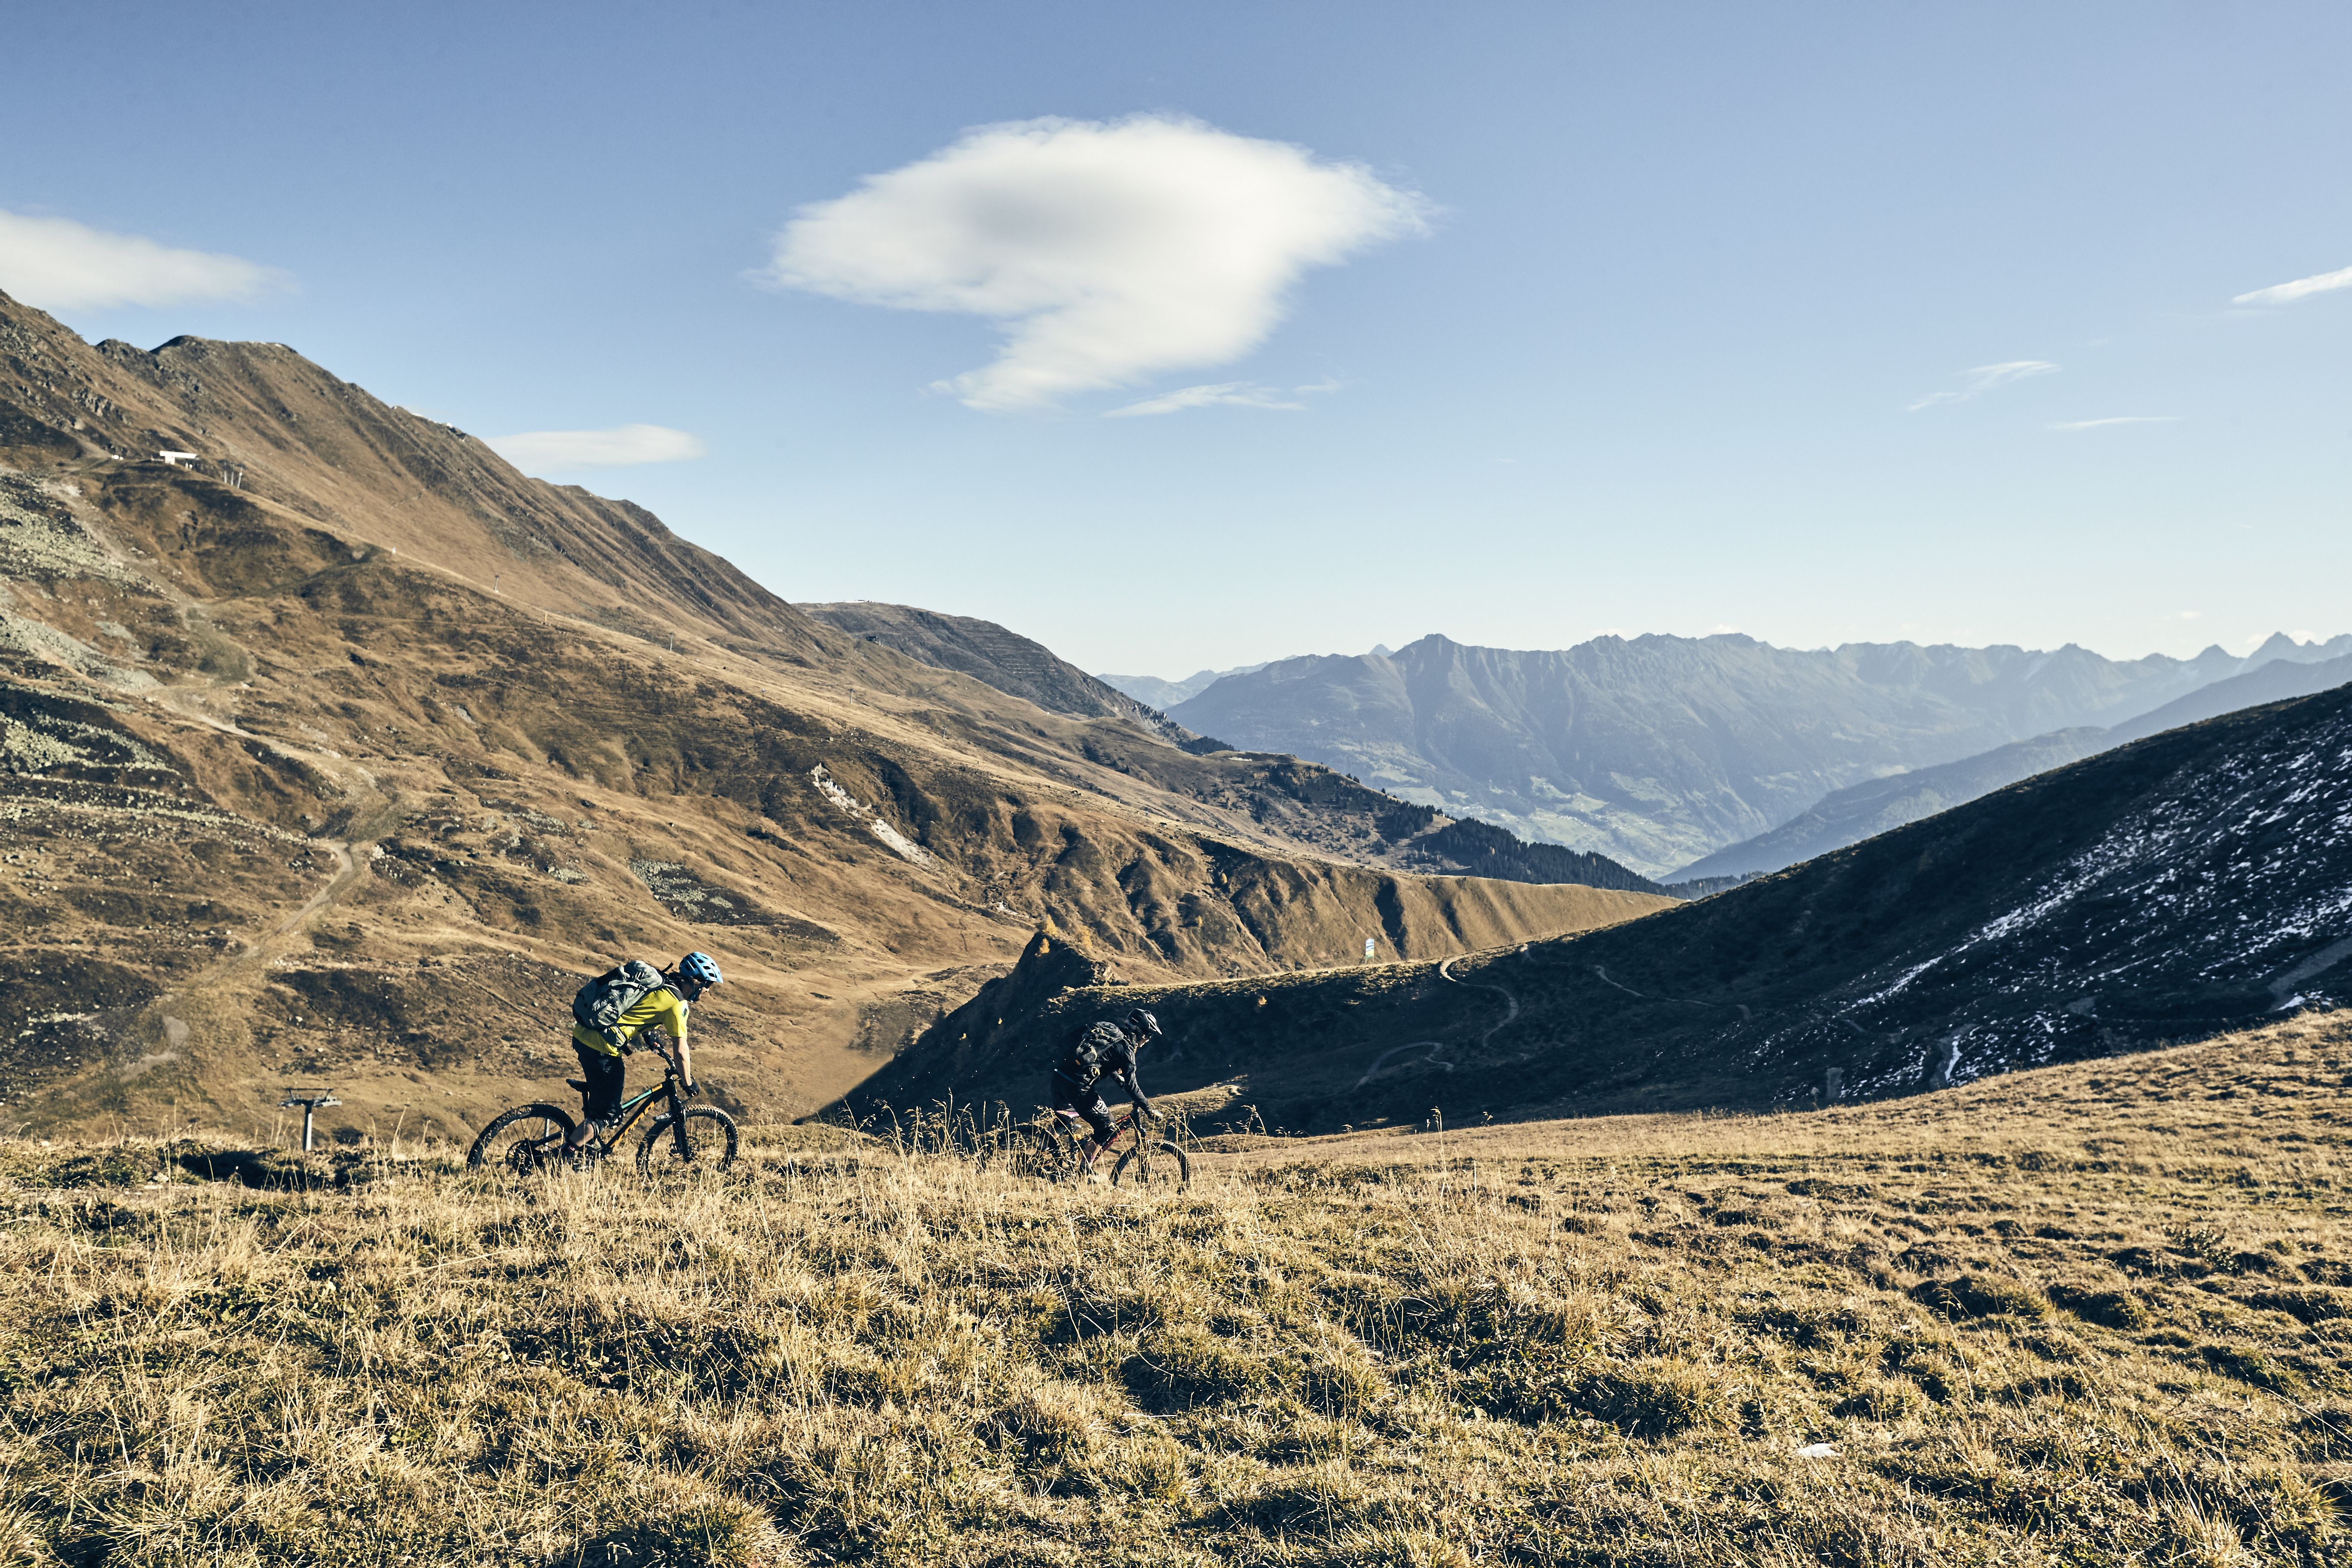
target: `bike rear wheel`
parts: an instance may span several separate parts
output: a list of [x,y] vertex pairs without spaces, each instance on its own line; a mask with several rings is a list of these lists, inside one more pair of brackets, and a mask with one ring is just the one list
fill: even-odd
[[737,1126],[727,1113],[710,1106],[694,1106],[683,1110],[682,1124],[685,1149],[680,1150],[679,1119],[666,1113],[656,1120],[639,1146],[636,1163],[640,1174],[648,1176],[680,1172],[689,1167],[729,1170],[737,1155],[739,1138]]
[[468,1152],[467,1166],[476,1169],[505,1169],[517,1175],[529,1175],[562,1167],[562,1142],[577,1123],[567,1110],[552,1104],[536,1103],[512,1108],[495,1118],[480,1133]]
[[1152,1142],[1140,1142],[1121,1155],[1112,1173],[1112,1184],[1151,1190],[1178,1190],[1189,1185],[1189,1161],[1183,1151],[1173,1142],[1162,1140]]
[[1076,1169],[1076,1158],[1070,1138],[1051,1128],[1035,1125],[1014,1127],[1008,1152],[1013,1172],[1019,1176],[1053,1181],[1062,1181]]

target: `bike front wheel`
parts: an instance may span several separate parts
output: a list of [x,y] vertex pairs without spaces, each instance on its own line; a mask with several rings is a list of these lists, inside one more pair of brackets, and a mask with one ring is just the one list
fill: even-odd
[[565,1109],[544,1102],[513,1108],[499,1115],[483,1130],[468,1152],[467,1166],[474,1169],[504,1169],[517,1175],[529,1175],[562,1167],[563,1161],[563,1141],[576,1124]]
[[739,1136],[737,1126],[727,1113],[710,1106],[688,1107],[679,1117],[666,1113],[656,1120],[641,1142],[636,1160],[639,1174],[647,1176],[682,1171],[690,1166],[725,1171],[732,1165],[738,1151]]
[[1189,1159],[1174,1142],[1163,1140],[1139,1143],[1121,1155],[1112,1173],[1112,1184],[1152,1190],[1175,1190],[1189,1186]]

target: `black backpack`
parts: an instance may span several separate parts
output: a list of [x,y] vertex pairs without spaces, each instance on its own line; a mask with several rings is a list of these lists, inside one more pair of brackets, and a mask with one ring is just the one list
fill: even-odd
[[629,960],[584,984],[575,995],[572,1009],[575,1022],[597,1034],[616,1049],[629,1049],[631,1042],[617,1027],[623,1016],[650,992],[668,984],[659,970],[645,961]]
[[1125,1063],[1130,1056],[1126,1036],[1114,1025],[1105,1022],[1085,1027],[1072,1039],[1067,1059],[1091,1075],[1102,1071],[1107,1060]]

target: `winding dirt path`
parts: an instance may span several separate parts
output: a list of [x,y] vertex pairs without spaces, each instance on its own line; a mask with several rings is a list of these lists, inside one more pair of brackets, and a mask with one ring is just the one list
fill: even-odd
[[[1630,995],[1645,1000],[1654,1000],[1712,1008],[1719,1010],[1727,1005],[1699,1001],[1696,999],[1653,996],[1628,986],[1610,976],[1603,966],[1595,963],[1591,967],[1594,974],[1603,983]],[[1739,1013],[1743,1023],[1753,1021],[1749,1006],[1742,1004],[1728,1004]]]
[[407,809],[394,796],[360,822],[352,840],[310,840],[313,847],[326,849],[336,860],[336,874],[329,882],[261,935],[246,942],[241,952],[226,956],[189,983],[190,989],[231,977],[240,971],[268,963],[284,945],[288,938],[305,932],[318,916],[335,906],[352,891],[365,873],[365,863],[355,851],[370,850],[407,815]]
[[190,998],[233,986],[256,984],[255,973],[265,970],[292,938],[306,932],[314,920],[350,895],[365,874],[365,862],[354,850],[371,848],[406,815],[406,807],[390,798],[356,826],[362,830],[350,840],[310,840],[311,847],[328,851],[336,862],[336,875],[296,909],[253,939],[241,939],[240,950],[227,953],[149,1004],[164,1034],[164,1055],[146,1058],[138,1069],[175,1056],[189,1036],[190,1026],[173,1010]]
[[[1446,1048],[1443,1041],[1425,1040],[1392,1047],[1377,1057],[1350,1089],[1360,1089],[1390,1068],[1391,1060],[1409,1052],[1427,1051],[1420,1065],[1433,1065],[1450,1072],[1458,1065],[1437,1054]],[[1517,995],[1507,986],[1488,982],[1465,982],[1451,974],[1451,966],[1461,955],[1443,961],[1438,967],[1438,974],[1447,982],[1468,989],[1487,990],[1502,995],[1507,1006],[1503,1017],[1479,1036],[1475,1046],[1483,1049],[1492,1037],[1517,1018],[1521,1010]]]
[[1451,974],[1451,965],[1460,960],[1458,956],[1443,961],[1437,971],[1448,982],[1472,989],[1488,990],[1503,996],[1507,1004],[1507,1011],[1504,1017],[1482,1034],[1475,1044],[1483,1049],[1496,1034],[1517,1019],[1521,1010],[1517,997],[1508,987],[1490,982],[1464,982]]

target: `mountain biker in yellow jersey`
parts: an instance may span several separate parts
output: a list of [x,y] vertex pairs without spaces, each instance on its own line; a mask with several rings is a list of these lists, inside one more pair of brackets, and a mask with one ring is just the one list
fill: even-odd
[[1054,1110],[1066,1122],[1086,1121],[1095,1134],[1081,1146],[1082,1169],[1091,1172],[1097,1159],[1118,1133],[1099,1086],[1114,1076],[1123,1083],[1138,1111],[1148,1120],[1152,1114],[1151,1105],[1137,1081],[1137,1057],[1144,1045],[1161,1037],[1161,1027],[1151,1013],[1137,1007],[1120,1024],[1102,1020],[1079,1033],[1053,1073]]
[[609,1123],[620,1111],[625,1079],[625,1055],[634,1053],[635,1040],[647,1026],[657,1025],[674,1045],[682,1088],[688,1095],[696,1091],[686,1024],[692,1005],[709,987],[722,984],[719,967],[708,954],[694,951],[666,973],[635,961],[590,985],[625,984],[632,971],[654,982],[607,1023],[596,1027],[580,1017],[582,1005],[575,1003],[574,1047],[583,1069],[584,1118],[564,1136],[566,1151],[584,1146],[597,1123]]

